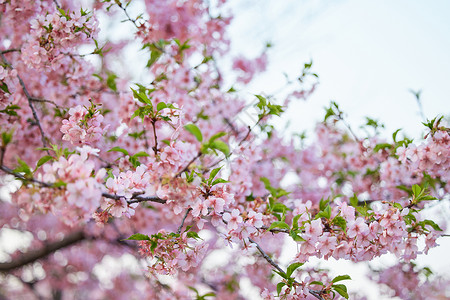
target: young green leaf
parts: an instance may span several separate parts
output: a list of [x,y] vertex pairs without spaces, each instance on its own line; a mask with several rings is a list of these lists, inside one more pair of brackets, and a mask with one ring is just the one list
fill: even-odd
[[341,284],[335,284],[337,285],[332,285],[332,288],[337,292],[343,297],[347,299],[349,298],[349,295],[348,295],[346,286]]
[[275,221],[277,222],[273,222],[268,229],[269,231],[275,228],[279,228],[288,230],[288,231],[290,230],[290,226],[286,223],[281,221]]
[[280,295],[281,291],[285,284],[284,282],[279,282],[277,285],[277,293],[278,297]]
[[132,235],[128,238],[124,240],[149,240],[149,241],[151,240],[149,236],[148,235],[140,234],[142,233],[137,233]]
[[118,147],[113,147],[113,148],[107,151],[108,152],[120,152],[124,154],[125,155],[129,155],[128,151],[122,148]]
[[305,263],[301,263],[297,262],[295,263],[294,263],[288,266],[286,273],[288,277],[291,277],[292,273],[298,268],[302,266]]
[[157,110],[158,112],[162,110],[163,109],[167,108],[168,106],[165,104],[167,103],[161,102],[157,104]]
[[219,140],[215,140],[210,144],[210,148],[218,150],[225,154],[225,156],[228,156],[230,152],[228,145],[224,142]]
[[188,124],[184,126],[185,130],[186,130],[192,134],[199,142],[201,142],[203,141],[203,137],[201,132],[199,128],[194,124]]
[[336,276],[332,281],[332,283],[335,283],[339,281],[346,280],[351,280],[351,277],[348,275],[339,275],[341,276]]
[[41,166],[50,160],[54,158],[53,157],[48,155],[45,156],[39,159],[39,161],[37,163],[36,167],[34,171],[35,171]]

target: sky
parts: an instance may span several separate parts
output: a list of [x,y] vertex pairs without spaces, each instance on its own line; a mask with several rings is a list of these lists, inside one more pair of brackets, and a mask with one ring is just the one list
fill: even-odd
[[309,1],[233,0],[232,5],[236,17],[231,26],[230,35],[234,44],[233,51],[246,53],[250,57],[255,56],[261,51],[266,41],[271,41],[274,45],[269,52],[270,65],[266,74],[259,77],[251,87],[253,92],[258,93],[262,91],[271,92],[283,85],[285,72],[293,78],[298,75],[304,63],[313,60],[313,71],[319,75],[320,83],[315,93],[305,102],[298,101],[290,109],[289,118],[296,121],[292,126],[301,129],[312,129],[315,123],[323,117],[323,107],[329,104],[330,100],[335,100],[347,114],[349,122],[357,129],[367,115],[379,120],[386,125],[387,136],[398,128],[403,128],[410,137],[419,138],[424,127],[415,98],[409,90],[423,90],[421,95],[425,116],[430,119],[439,114],[450,115],[450,1],[381,0],[377,1],[327,1],[323,0]]

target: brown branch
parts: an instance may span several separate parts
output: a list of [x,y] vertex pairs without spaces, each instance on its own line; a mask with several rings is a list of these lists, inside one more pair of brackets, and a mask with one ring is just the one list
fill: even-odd
[[[24,93],[28,101],[29,106],[32,112],[35,122],[39,129],[41,136],[41,140],[44,147],[47,147],[47,144],[45,135],[41,125],[40,122],[39,118],[35,109],[32,103],[32,99],[36,99],[37,98],[31,96],[25,85],[24,81],[22,79],[18,74],[17,77]],[[12,69],[12,65],[10,64],[2,52],[0,55],[2,59],[7,66]],[[47,152],[49,154],[48,149]]]
[[[287,276],[286,272],[268,256],[265,252],[260,246],[259,244],[252,239],[250,238],[248,238],[250,242],[255,244],[257,246],[256,247],[265,260],[271,265],[279,272],[284,275]],[[310,294],[317,298],[321,300],[325,300],[321,297],[321,291],[319,291],[308,289]],[[301,285],[298,281],[294,280],[295,283],[299,285]]]
[[6,49],[8,50],[4,50],[0,51],[1,54],[4,54],[12,52],[21,52],[21,50],[19,49]]
[[131,18],[128,13],[125,6],[124,8],[123,5],[119,2],[121,1],[116,1],[116,4],[123,10],[129,21],[131,21],[138,30],[139,28],[139,27],[136,22],[136,20]]
[[0,166],[0,170],[4,171],[6,173],[14,176],[18,179],[25,181],[36,183],[44,187],[51,188],[59,188],[54,185],[55,184],[45,182],[32,178],[27,178],[19,173],[15,172],[11,169],[5,166],[1,165]]
[[82,231],[77,231],[66,236],[63,240],[50,243],[46,245],[40,249],[32,251],[25,253],[20,257],[16,260],[11,262],[5,263],[0,263],[0,272],[9,272],[13,270],[21,267],[40,259],[44,258],[50,254],[60,249],[70,246],[79,242],[87,238]]
[[[34,178],[28,178],[20,174],[5,166],[0,165],[0,169],[6,173],[14,176],[18,179],[23,181],[32,182],[37,184],[43,187],[60,189],[62,186],[56,186],[52,183],[45,182],[38,180]],[[164,204],[168,201],[155,196],[144,197],[139,194],[133,194],[130,200],[127,200],[128,204],[144,202],[154,202]],[[118,200],[124,197],[120,196],[106,193],[102,193],[102,197]]]
[[202,155],[202,153],[200,150],[197,155],[185,166],[187,167],[185,167],[175,175],[175,178],[181,176],[181,174],[188,170],[191,164],[198,158]]
[[177,234],[180,234],[182,229],[184,225],[184,223],[189,213],[192,209],[193,208],[188,208],[184,216],[180,225],[177,230]]
[[60,107],[53,101],[44,99],[43,99],[32,97],[29,99],[33,102],[42,102],[49,103],[53,105],[58,108]]
[[286,274],[283,269],[271,259],[260,246],[257,242],[256,243],[253,239],[249,238],[249,240],[250,242],[255,244],[258,250],[265,260],[281,273],[285,275],[287,275]]
[[[152,202],[164,204],[168,201],[155,196],[148,197],[144,197],[138,194],[134,194],[129,201],[128,199],[127,202],[128,204],[144,202]],[[125,197],[122,196],[105,193],[101,193],[103,197],[112,199],[117,200],[118,200]]]
[[155,154],[155,156],[157,156],[158,148],[158,144],[156,130],[156,125],[155,127],[156,120],[152,120],[151,122],[153,130],[154,140],[155,144],[152,148]]

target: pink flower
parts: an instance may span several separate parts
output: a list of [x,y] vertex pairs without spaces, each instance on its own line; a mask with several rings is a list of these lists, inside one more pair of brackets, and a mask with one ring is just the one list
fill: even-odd
[[355,238],[358,235],[367,235],[369,232],[369,228],[364,219],[360,217],[358,217],[355,222],[352,220],[347,223],[347,236],[351,238]]
[[227,212],[223,214],[223,219],[226,223],[227,221],[227,226],[229,230],[235,230],[238,228],[238,224],[242,223],[243,220],[238,209],[233,209],[231,214]]

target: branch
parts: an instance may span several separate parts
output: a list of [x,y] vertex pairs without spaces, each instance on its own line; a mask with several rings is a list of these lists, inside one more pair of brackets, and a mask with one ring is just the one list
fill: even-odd
[[119,2],[121,1],[116,1],[116,4],[123,10],[129,21],[131,21],[138,30],[139,28],[139,27],[136,22],[136,20],[132,19],[129,15],[126,9],[126,7],[122,7],[124,6]]
[[[129,201],[128,199],[127,202],[128,204],[144,202],[152,202],[164,204],[168,201],[155,196],[148,197],[144,197],[138,194],[134,194]],[[101,193],[103,197],[112,199],[117,200],[118,200],[125,197],[122,196],[105,193]]]
[[44,187],[51,188],[59,188],[55,186],[54,185],[54,184],[41,181],[38,180],[33,178],[27,178],[22,175],[19,173],[15,172],[11,169],[5,166],[1,165],[0,166],[0,170],[4,171],[6,173],[14,176],[18,179],[25,181],[36,183]]
[[177,234],[180,234],[182,229],[184,225],[184,223],[189,213],[192,209],[193,208],[188,208],[184,216],[180,225],[177,230]]
[[[265,252],[259,245],[259,244],[252,239],[250,238],[248,238],[250,242],[255,244],[257,246],[256,247],[265,260],[271,265],[279,272],[284,275],[286,275],[286,272],[268,256]],[[310,294],[317,298],[317,299],[324,300],[321,296],[321,292],[319,291],[308,289]],[[293,281],[299,285],[302,285],[297,281],[295,280]]]
[[[47,144],[45,135],[41,125],[35,109],[32,103],[33,99],[37,99],[36,98],[31,96],[26,87],[24,82],[18,74],[17,77],[24,93],[27,98],[29,106],[31,110],[37,126],[38,126],[41,136],[41,140],[44,147],[47,147]],[[3,53],[0,53],[2,59],[7,66],[12,69],[12,65],[10,64],[6,58]],[[48,154],[48,149],[47,152]]]
[[181,174],[188,170],[191,164],[198,158],[202,155],[201,151],[199,151],[197,155],[185,166],[187,167],[185,167],[175,175],[175,178],[181,176]]
[[14,261],[7,263],[0,263],[0,272],[8,272],[33,262],[37,260],[45,257],[54,252],[58,250],[72,245],[87,238],[82,231],[71,233],[62,240],[47,244],[43,248],[25,253],[21,257]]
[[[19,173],[15,172],[11,169],[7,167],[0,164],[0,169],[6,173],[12,175],[21,180],[31,182],[38,184],[43,187],[60,189],[60,186],[56,186],[52,183],[45,182],[38,180],[34,178],[27,178]],[[133,194],[130,200],[127,200],[128,204],[144,202],[154,202],[164,204],[168,201],[156,196],[144,197],[139,194]],[[124,197],[107,193],[102,193],[102,197],[118,200]]]
[[156,130],[155,126],[156,120],[152,120],[151,122],[153,129],[154,140],[155,144],[153,148],[152,148],[155,154],[155,158],[157,156],[158,148],[158,144]]
[[12,52],[21,52],[21,50],[19,49],[6,49],[8,50],[4,50],[0,51],[1,54],[4,54]]

